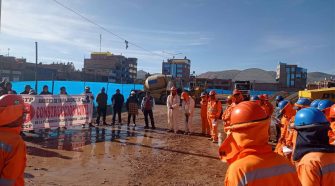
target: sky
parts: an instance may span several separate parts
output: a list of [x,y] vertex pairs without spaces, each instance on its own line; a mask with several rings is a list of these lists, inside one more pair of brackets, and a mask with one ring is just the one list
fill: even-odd
[[77,69],[82,69],[84,58],[89,58],[91,52],[99,51],[99,35],[102,34],[102,51],[109,51],[115,54],[138,58],[138,69],[153,73],[161,72],[162,61],[172,57],[181,58],[185,56],[191,60],[191,70],[198,74],[210,71],[216,71],[236,69],[258,68],[275,71],[278,63],[283,62],[290,64],[297,64],[311,72],[316,71],[335,74],[335,0],[329,0],[93,0],[56,0],[71,8],[115,34],[136,45],[130,44],[127,50],[123,40],[86,21],[77,15],[62,7],[53,0],[2,0],[2,8],[0,40],[0,55],[7,55],[9,50],[9,56],[24,57],[31,62],[35,62],[35,40],[38,44],[39,62],[47,63],[72,61]]

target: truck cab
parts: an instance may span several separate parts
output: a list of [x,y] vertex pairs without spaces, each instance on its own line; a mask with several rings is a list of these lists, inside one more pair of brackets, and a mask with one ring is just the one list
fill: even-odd
[[250,81],[235,81],[234,84],[234,89],[236,89],[240,91],[241,93],[242,91],[243,96],[245,101],[250,100],[250,90],[252,89]]

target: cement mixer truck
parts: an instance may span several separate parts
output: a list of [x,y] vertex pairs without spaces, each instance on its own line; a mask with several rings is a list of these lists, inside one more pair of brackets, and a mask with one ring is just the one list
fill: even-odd
[[174,81],[172,80],[172,76],[170,75],[165,75],[160,74],[156,75],[153,75],[148,77],[145,81],[144,85],[144,89],[145,91],[149,91],[151,92],[151,96],[154,98],[156,103],[166,104],[166,102],[167,96],[171,87],[176,85]]

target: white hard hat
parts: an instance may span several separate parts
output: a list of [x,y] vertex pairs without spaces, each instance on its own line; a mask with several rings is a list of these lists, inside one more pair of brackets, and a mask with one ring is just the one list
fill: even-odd
[[135,91],[131,91],[132,96],[133,95],[136,94]]

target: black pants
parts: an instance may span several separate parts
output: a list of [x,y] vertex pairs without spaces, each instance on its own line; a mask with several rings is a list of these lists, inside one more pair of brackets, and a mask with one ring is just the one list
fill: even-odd
[[151,126],[154,127],[155,127],[155,125],[153,115],[153,111],[151,110],[144,110],[144,114],[145,124],[147,128],[149,124],[147,123],[149,123],[148,118],[149,115],[151,122]]
[[97,115],[98,113],[96,121],[97,124],[101,123],[100,122],[100,118],[102,115],[103,123],[106,123],[106,115],[107,107],[99,107],[98,105],[97,110]]
[[113,108],[113,113],[112,124],[115,124],[116,114],[118,114],[118,120],[120,124],[121,122],[121,114],[122,108]]
[[133,118],[133,123],[136,124],[135,120],[136,122],[136,114],[129,114],[128,112],[128,126],[130,124],[130,120],[132,116]]

